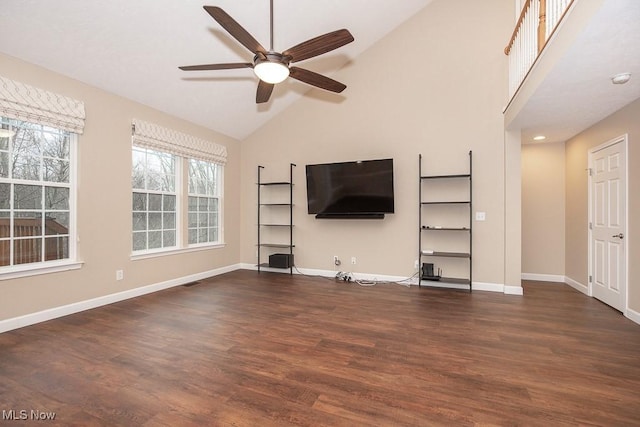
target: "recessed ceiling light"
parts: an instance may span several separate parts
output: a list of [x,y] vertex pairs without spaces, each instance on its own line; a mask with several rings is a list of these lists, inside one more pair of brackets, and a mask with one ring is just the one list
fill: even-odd
[[533,140],[537,141],[541,141],[546,139],[546,136],[540,135],[533,137]]
[[616,75],[611,78],[613,84],[624,84],[628,82],[630,80],[631,74],[631,73],[626,72],[628,73],[620,73]]

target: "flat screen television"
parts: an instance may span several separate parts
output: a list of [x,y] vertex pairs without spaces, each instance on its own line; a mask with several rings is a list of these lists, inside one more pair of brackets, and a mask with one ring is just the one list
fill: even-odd
[[394,213],[393,159],[382,159],[378,160],[353,161],[349,162],[306,165],[308,214],[316,214],[316,218],[384,218],[384,214]]

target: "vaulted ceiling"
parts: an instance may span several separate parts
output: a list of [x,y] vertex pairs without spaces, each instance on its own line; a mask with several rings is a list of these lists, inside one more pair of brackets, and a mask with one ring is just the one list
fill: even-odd
[[[312,87],[292,79],[277,85],[269,103],[256,105],[255,94],[258,80],[250,69],[195,72],[180,71],[177,67],[184,65],[235,62],[251,62],[253,56],[205,12],[202,5],[220,6],[267,48],[269,44],[269,0],[217,0],[205,3],[200,0],[114,0],[99,2],[92,0],[43,1],[39,0],[2,0],[0,11],[0,52],[16,57],[230,136],[242,140],[306,93]],[[295,64],[328,76],[345,66],[362,52],[428,4],[432,0],[325,0],[274,0],[274,49],[280,51],[319,35],[347,27],[356,41],[330,53]],[[349,81],[344,81],[348,88],[341,94],[331,94],[336,103],[349,96]]]

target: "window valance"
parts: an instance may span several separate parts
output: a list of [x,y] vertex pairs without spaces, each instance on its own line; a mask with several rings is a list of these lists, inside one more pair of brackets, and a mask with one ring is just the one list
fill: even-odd
[[61,129],[78,134],[83,134],[85,116],[84,102],[80,101],[58,94],[5,78],[0,76],[0,115],[13,119],[21,120]]
[[166,152],[183,157],[196,159],[224,165],[227,159],[227,152],[226,147],[212,142],[166,128],[160,126],[152,123],[134,119],[132,123],[132,140],[134,145],[147,148]]

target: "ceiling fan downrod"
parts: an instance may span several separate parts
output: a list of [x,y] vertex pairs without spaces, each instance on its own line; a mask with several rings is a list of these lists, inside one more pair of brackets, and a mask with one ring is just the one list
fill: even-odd
[[274,33],[273,4],[273,0],[270,0],[270,51],[274,51]]

